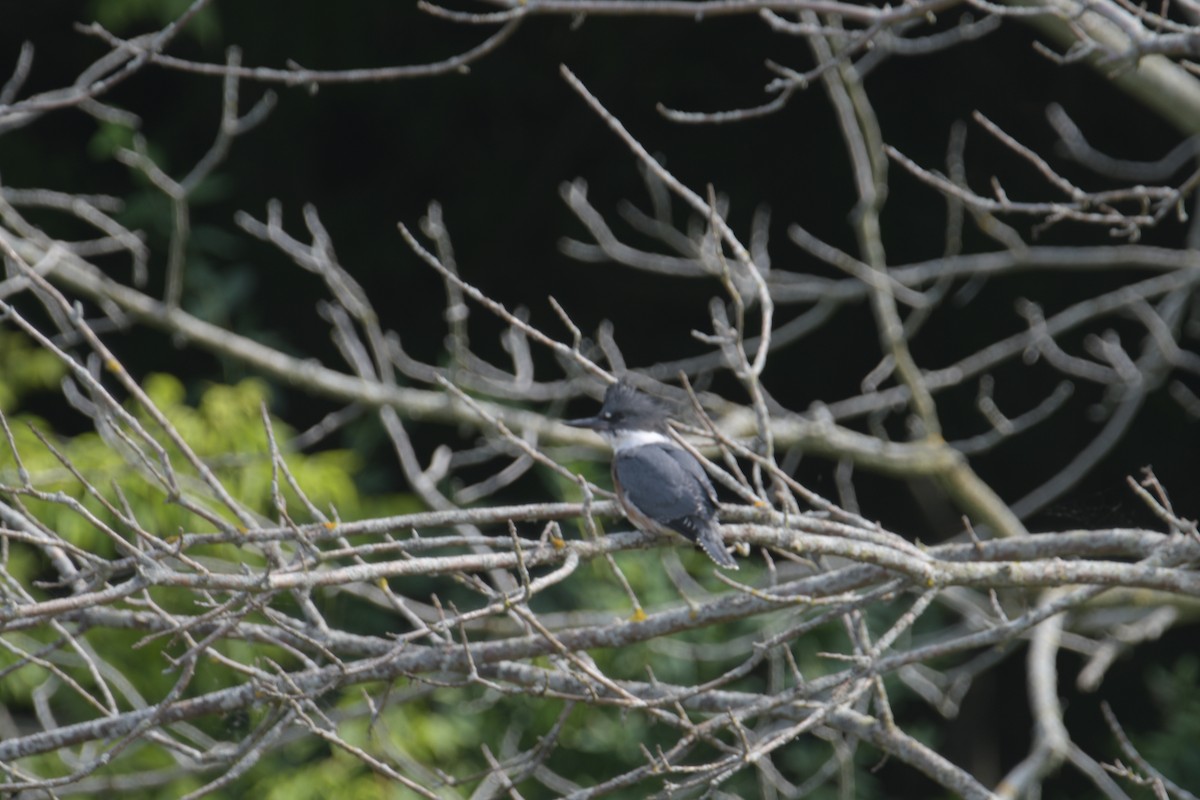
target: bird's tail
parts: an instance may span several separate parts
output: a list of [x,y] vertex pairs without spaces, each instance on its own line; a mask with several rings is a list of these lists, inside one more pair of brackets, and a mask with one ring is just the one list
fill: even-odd
[[719,566],[725,569],[734,570],[740,569],[738,564],[725,548],[718,526],[715,522],[711,522],[703,526],[697,538],[697,542],[706,554]]

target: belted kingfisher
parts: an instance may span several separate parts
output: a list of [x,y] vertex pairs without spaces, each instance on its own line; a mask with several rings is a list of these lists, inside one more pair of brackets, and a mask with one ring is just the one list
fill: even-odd
[[699,460],[667,435],[668,412],[656,400],[638,391],[623,380],[609,386],[599,413],[593,417],[565,421],[568,425],[593,429],[613,446],[612,477],[618,499],[630,521],[640,530],[661,534],[674,531],[697,543],[714,562],[725,569],[738,569],[737,563],[725,549],[716,519],[717,495]]

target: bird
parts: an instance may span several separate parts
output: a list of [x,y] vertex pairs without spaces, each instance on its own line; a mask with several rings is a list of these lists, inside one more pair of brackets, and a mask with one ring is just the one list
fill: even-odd
[[718,500],[715,490],[699,460],[667,434],[670,413],[660,402],[622,380],[608,386],[601,408],[596,416],[565,421],[567,425],[594,430],[608,441],[613,448],[612,475],[615,492],[625,515],[640,530],[661,535],[673,531],[698,544],[714,563],[725,569],[738,570],[738,564],[724,547],[716,515]]

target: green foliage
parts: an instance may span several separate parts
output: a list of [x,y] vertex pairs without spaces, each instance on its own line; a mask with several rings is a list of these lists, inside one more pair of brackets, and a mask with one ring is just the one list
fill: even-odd
[[93,160],[102,161],[113,158],[120,149],[129,149],[133,147],[134,131],[126,125],[108,121],[102,121],[98,126],[96,131],[87,143],[87,153]]
[[53,354],[37,347],[24,335],[16,332],[0,330],[0,412],[10,413],[16,408],[19,398],[31,392],[55,389],[65,372],[65,368]]
[[[192,0],[93,0],[89,5],[89,14],[108,30],[119,35],[135,35],[149,29],[158,29],[175,20],[192,4]],[[202,44],[216,42],[219,38],[221,29],[219,19],[214,8],[210,6],[202,11],[183,31],[183,35],[191,37]]]
[[[0,393],[20,460],[40,498],[24,492],[0,492],[4,503],[19,503],[72,544],[98,554],[112,555],[118,544],[95,525],[97,520],[120,538],[134,538],[111,511],[127,502],[142,531],[165,539],[180,532],[212,531],[215,526],[168,499],[169,493],[151,471],[162,469],[153,450],[146,464],[119,437],[102,438],[96,431],[62,437],[46,420],[21,410],[42,389],[54,387],[65,371],[57,358],[32,346],[22,335],[4,331],[0,336]],[[201,389],[192,403],[184,385],[173,375],[155,374],[143,380],[143,388],[161,414],[236,499],[257,516],[275,518],[274,483],[295,519],[309,519],[300,498],[283,477],[274,471],[261,410],[270,397],[266,383],[251,378],[232,385],[211,384]],[[0,702],[14,715],[30,713],[34,691],[53,685],[55,716],[60,725],[95,716],[95,710],[50,671],[91,690],[96,687],[87,665],[68,650],[55,649],[51,663],[29,664],[27,655],[45,650],[49,629],[32,634],[9,632],[0,640]],[[420,504],[407,495],[363,496],[354,482],[362,463],[351,450],[332,450],[311,454],[288,451],[293,429],[274,418],[271,426],[287,467],[314,506],[348,519],[394,510],[414,511]],[[178,655],[182,642],[165,637],[147,637],[143,631],[108,630],[80,633],[81,639],[124,674],[139,674],[137,693],[151,702],[165,695],[179,678],[166,654]],[[328,757],[322,750],[316,763],[299,765],[290,795],[272,783],[270,791],[253,796],[288,797],[378,797],[378,779],[353,758]],[[233,524],[236,517],[214,500],[185,456],[146,410],[130,400],[125,407],[163,448],[188,498]],[[476,743],[463,731],[447,731],[419,708],[408,709],[401,730],[422,730],[418,748],[450,747],[449,758],[459,757],[457,742]],[[38,550],[14,543],[6,547],[3,568],[11,580],[41,592],[35,581],[51,574]],[[262,644],[232,640],[218,647],[234,663],[291,665],[292,654]],[[245,675],[208,658],[198,664],[188,692],[206,693],[242,683]],[[149,592],[155,603],[168,610],[196,614],[196,596],[187,590],[158,587]],[[171,759],[148,747],[121,764],[120,772],[167,768]],[[24,487],[10,446],[0,442],[0,486]],[[217,740],[232,737],[229,719],[205,718],[192,723]],[[146,796],[177,796],[200,785],[196,776],[172,784],[165,795],[151,789]],[[63,774],[69,770],[54,754],[38,760],[42,774]],[[236,561],[261,560],[261,553],[231,544],[218,547],[236,551]],[[275,605],[288,614],[286,596]],[[281,771],[273,767],[264,773],[276,779]]]
[[1196,742],[1200,741],[1200,656],[1186,653],[1171,664],[1151,663],[1147,670],[1147,686],[1153,705],[1160,714],[1161,724],[1149,732],[1135,739],[1134,744],[1149,763],[1179,785],[1192,788],[1200,787],[1200,761],[1196,757]]
[[[143,530],[165,538],[182,530],[211,531],[213,526],[174,503],[162,503],[166,490],[150,470],[159,470],[152,453],[149,465],[135,456],[123,457],[121,444],[107,442],[95,431],[56,441],[44,422],[32,417],[18,417],[13,426],[14,440],[34,486],[45,493],[62,492],[106,524],[120,527],[102,500],[87,491],[35,432],[41,432],[71,465],[111,503],[117,502],[116,490],[129,500]],[[203,391],[196,407],[187,404],[183,385],[175,377],[161,374],[148,376],[143,387],[155,405],[236,499],[257,514],[273,515],[272,486],[274,475],[260,409],[269,396],[265,382],[250,378],[232,386],[212,385]],[[357,514],[361,501],[353,479],[360,462],[350,450],[330,450],[310,455],[288,452],[284,461],[311,501],[320,509],[338,508],[347,514]],[[95,552],[110,554],[114,543],[83,514],[63,503],[28,498],[25,502],[46,522],[72,543]],[[182,453],[143,409],[131,408],[136,419],[162,444],[189,497],[234,524],[235,516],[211,498]],[[0,455],[0,474],[4,483],[16,483],[11,453]],[[300,498],[281,477],[278,485],[290,508],[300,507]],[[285,449],[293,431],[277,420],[272,423],[281,448]]]

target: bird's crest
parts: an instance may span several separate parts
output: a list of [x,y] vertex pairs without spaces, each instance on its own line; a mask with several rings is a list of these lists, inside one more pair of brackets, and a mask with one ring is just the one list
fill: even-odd
[[622,379],[607,389],[599,416],[603,419],[619,424],[623,423],[628,426],[650,429],[665,428],[666,422],[670,414],[670,409],[660,400],[636,389],[633,385]]

